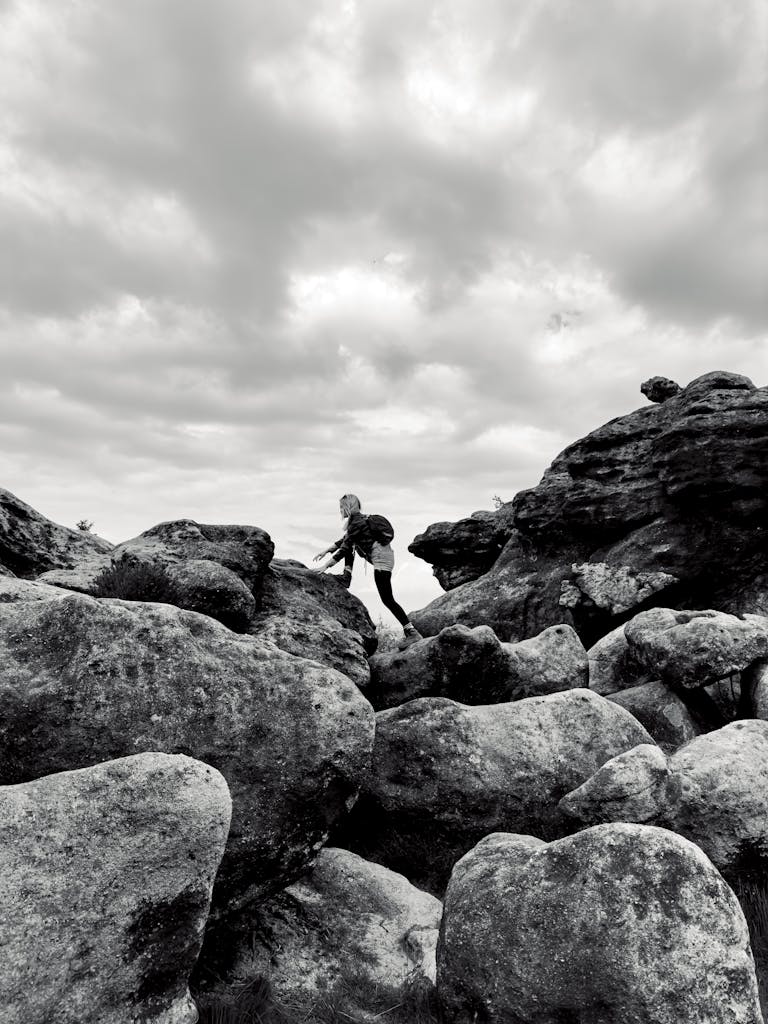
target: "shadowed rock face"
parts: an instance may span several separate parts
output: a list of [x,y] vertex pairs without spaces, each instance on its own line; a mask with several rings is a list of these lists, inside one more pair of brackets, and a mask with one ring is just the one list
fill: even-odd
[[186,753],[217,768],[229,783],[234,809],[227,850],[217,884],[217,907],[248,887],[255,899],[282,887],[308,866],[330,830],[354,799],[369,762],[375,724],[372,710],[348,677],[329,668],[281,651],[271,643],[233,633],[208,617],[164,604],[99,600],[74,594],[52,599],[0,604],[0,783],[9,784],[142,751]]
[[90,533],[61,526],[49,520],[8,491],[0,488],[0,565],[19,577],[32,580],[49,569],[70,569],[76,565],[101,564],[113,547],[109,542]]
[[[412,617],[422,633],[435,634],[455,620],[469,626],[489,624],[503,640],[523,639],[557,622],[572,622],[588,645],[622,621],[607,607],[565,609],[560,603],[563,585],[577,564],[601,563],[625,573],[665,573],[679,581],[663,589],[662,603],[675,607],[713,607],[735,612],[768,610],[768,545],[764,542],[768,514],[768,391],[735,374],[715,372],[697,379],[675,396],[609,422],[559,454],[536,488],[519,493],[511,504],[496,514],[510,532],[505,547],[489,572],[448,592]],[[450,530],[441,528],[456,569],[460,564]],[[652,593],[641,605],[621,612],[624,618],[657,601]],[[470,550],[466,565],[475,564]],[[424,545],[412,549],[422,555]]]
[[763,1024],[746,922],[737,900],[706,856],[690,841],[663,829],[633,824],[610,824],[592,828],[547,845],[526,835],[490,834],[455,866],[446,896],[438,950],[438,988],[447,1024],[665,1024],[697,1021],[708,1024]]
[[201,945],[215,875],[226,841],[232,805],[224,778],[213,768],[185,756],[145,753],[0,789],[0,907],[3,953],[0,974],[0,1015],[5,1024],[121,1024],[140,1020],[149,1024],[190,1024],[198,1018],[187,990],[187,980]]

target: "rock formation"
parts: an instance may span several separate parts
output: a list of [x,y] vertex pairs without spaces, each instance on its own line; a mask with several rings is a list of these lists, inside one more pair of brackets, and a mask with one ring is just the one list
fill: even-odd
[[457,624],[402,651],[394,651],[376,655],[370,659],[371,685],[364,691],[375,709],[385,709],[422,696],[444,697],[470,705],[506,702],[588,685],[588,664],[586,652],[572,627],[564,625],[551,627],[532,639],[515,644],[502,644],[488,626],[480,626],[473,629]]
[[339,672],[283,652],[268,642],[235,634],[208,617],[167,605],[100,600],[73,594],[58,599],[0,604],[0,783],[10,784],[140,751],[184,752],[216,767],[229,782],[234,808],[230,836],[217,887],[216,907],[247,887],[254,901],[292,881],[312,861],[334,823],[347,811],[367,770],[373,740],[373,711],[350,680]]
[[100,1024],[191,1024],[198,1019],[186,985],[201,943],[215,875],[227,837],[231,804],[225,780],[215,769],[185,756],[145,753],[0,789],[0,916],[2,920],[2,968],[0,972],[0,1016],[5,1024]]
[[[598,563],[614,568],[623,577],[662,573],[679,581],[661,590],[664,604],[684,608],[716,608],[732,612],[768,612],[768,548],[764,542],[768,511],[768,388],[757,389],[745,376],[716,371],[699,378],[670,398],[612,421],[572,445],[556,458],[537,487],[520,493],[495,515],[510,537],[489,571],[445,594],[412,617],[421,632],[434,635],[452,623],[491,626],[502,640],[520,640],[562,621],[571,622],[589,645],[643,605],[622,611],[618,621],[611,607],[583,606],[571,610],[561,605],[562,587],[577,566]],[[452,573],[477,574],[471,548],[464,563],[457,558],[462,532],[440,524],[441,547],[451,554]],[[427,551],[420,539],[411,550],[441,565],[439,549]],[[638,600],[658,605],[654,592],[644,598],[640,590]]]
[[502,830],[524,831],[549,839],[573,830],[567,818],[557,807],[558,800],[616,754],[652,740],[630,713],[588,690],[578,689],[511,703],[469,707],[443,698],[422,698],[378,714],[371,773],[363,786],[358,803],[335,841],[403,873],[418,885],[441,892],[453,863],[487,833]]
[[698,1021],[708,1024],[762,1024],[755,972],[745,918],[734,895],[698,846],[666,830],[635,824],[601,825],[549,844],[526,835],[490,834],[455,866],[447,892],[438,951],[438,989],[448,1024],[467,1024],[481,1020],[491,1024],[673,1024]]

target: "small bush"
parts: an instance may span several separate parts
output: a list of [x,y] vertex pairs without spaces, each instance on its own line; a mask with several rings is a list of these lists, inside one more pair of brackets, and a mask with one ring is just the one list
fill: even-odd
[[385,624],[381,618],[376,624],[376,634],[378,642],[376,650],[376,653],[388,653],[397,649],[400,642],[403,636],[402,631],[388,624]]
[[91,532],[94,524],[93,522],[85,519],[80,519],[76,524],[76,528],[82,532]]
[[163,565],[156,563],[129,561],[120,561],[103,570],[95,580],[93,593],[95,597],[116,598],[129,601],[145,601],[150,602],[175,603],[175,591],[171,580]]

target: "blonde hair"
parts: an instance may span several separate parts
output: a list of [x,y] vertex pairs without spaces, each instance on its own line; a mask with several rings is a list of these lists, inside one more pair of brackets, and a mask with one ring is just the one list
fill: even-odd
[[347,518],[354,512],[361,510],[361,504],[359,498],[353,494],[344,494],[340,500],[340,509],[343,516]]

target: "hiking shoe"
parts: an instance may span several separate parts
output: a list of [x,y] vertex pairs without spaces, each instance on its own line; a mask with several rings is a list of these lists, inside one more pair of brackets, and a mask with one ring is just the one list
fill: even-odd
[[341,585],[346,589],[350,588],[352,577],[352,573],[345,571],[336,577]]
[[415,627],[409,622],[404,628],[404,634],[403,638],[398,645],[398,650],[404,650],[423,639],[423,637]]

